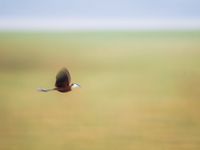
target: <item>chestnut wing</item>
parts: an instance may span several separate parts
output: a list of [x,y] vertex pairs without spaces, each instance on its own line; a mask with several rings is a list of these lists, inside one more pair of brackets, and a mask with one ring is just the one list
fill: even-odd
[[68,69],[64,68],[60,70],[56,76],[56,81],[55,86],[58,87],[64,87],[69,86],[69,85],[71,81],[71,79]]

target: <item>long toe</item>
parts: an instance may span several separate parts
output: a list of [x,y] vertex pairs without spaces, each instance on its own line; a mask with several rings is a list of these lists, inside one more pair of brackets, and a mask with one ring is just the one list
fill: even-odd
[[40,92],[47,92],[48,90],[44,88],[38,88],[37,90]]

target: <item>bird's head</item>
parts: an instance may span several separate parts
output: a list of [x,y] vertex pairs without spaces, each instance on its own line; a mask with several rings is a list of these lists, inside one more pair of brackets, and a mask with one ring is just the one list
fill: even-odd
[[72,83],[71,86],[72,89],[76,88],[80,88],[81,87],[80,84],[74,83]]

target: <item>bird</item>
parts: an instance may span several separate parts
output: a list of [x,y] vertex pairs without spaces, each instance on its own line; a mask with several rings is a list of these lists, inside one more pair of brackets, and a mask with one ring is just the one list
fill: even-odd
[[76,83],[69,84],[71,83],[71,77],[69,72],[67,68],[63,68],[57,73],[56,77],[55,88],[48,89],[44,88],[38,88],[39,93],[40,92],[44,92],[55,91],[61,92],[63,93],[72,91],[72,89],[76,88],[80,88],[80,84]]

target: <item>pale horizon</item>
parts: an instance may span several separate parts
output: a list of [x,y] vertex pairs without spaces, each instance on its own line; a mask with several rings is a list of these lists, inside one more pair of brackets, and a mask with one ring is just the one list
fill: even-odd
[[115,19],[111,18],[111,19],[100,18],[96,19],[86,18],[0,18],[0,30],[5,30],[3,31],[10,30],[45,30],[43,31],[50,30],[172,30],[176,29],[183,30],[185,29],[190,30],[196,30],[200,29],[200,20],[196,19],[158,19],[154,18],[150,19],[125,19],[123,18],[119,19]]

